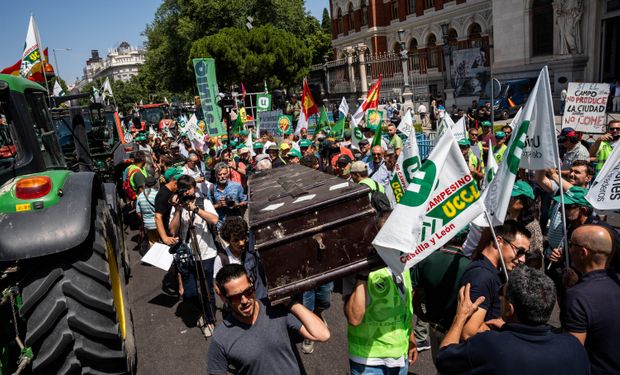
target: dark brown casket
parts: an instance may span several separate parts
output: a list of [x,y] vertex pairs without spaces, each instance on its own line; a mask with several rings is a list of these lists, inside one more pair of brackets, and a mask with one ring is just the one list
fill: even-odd
[[371,206],[368,186],[355,183],[299,165],[288,165],[253,175],[249,181],[249,225],[255,240],[255,248],[259,254],[266,278],[269,299],[274,303],[282,302],[290,297],[328,282],[367,269],[378,269],[383,263],[371,244],[378,230],[375,211]]

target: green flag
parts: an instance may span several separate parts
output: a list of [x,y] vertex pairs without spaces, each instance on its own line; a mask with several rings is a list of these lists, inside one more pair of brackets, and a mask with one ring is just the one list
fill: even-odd
[[342,115],[340,117],[332,129],[332,133],[337,137],[343,137],[344,135],[345,126],[346,116]]
[[372,147],[376,146],[380,146],[382,145],[381,138],[381,127],[380,125],[375,127],[374,126],[375,132],[372,143]]

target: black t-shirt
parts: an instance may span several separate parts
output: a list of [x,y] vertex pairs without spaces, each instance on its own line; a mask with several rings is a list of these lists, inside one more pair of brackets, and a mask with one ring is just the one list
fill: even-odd
[[164,185],[162,185],[157,194],[155,198],[155,213],[158,213],[162,215],[163,224],[165,231],[168,236],[172,236],[169,230],[170,213],[171,213],[172,206],[170,203],[170,199],[174,194]]
[[472,261],[464,273],[461,279],[460,285],[463,286],[469,283],[471,284],[470,295],[471,300],[474,301],[480,296],[484,296],[486,300],[479,306],[487,311],[484,321],[500,317],[500,294],[502,283],[500,276],[500,272],[491,262],[491,261],[483,255],[482,258]]
[[597,270],[585,274],[578,284],[567,290],[561,317],[564,328],[571,332],[586,333],[585,349],[587,350],[591,365],[592,374],[620,374],[620,312],[620,281],[617,274],[607,270]]

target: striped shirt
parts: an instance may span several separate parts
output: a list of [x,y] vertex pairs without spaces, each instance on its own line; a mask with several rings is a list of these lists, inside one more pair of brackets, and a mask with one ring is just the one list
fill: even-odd
[[137,213],[141,214],[145,229],[156,229],[155,220],[155,198],[158,191],[154,189],[147,189],[137,197],[136,205],[136,209]]

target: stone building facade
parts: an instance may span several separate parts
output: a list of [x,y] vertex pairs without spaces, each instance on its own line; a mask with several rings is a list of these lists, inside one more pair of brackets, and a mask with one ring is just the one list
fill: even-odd
[[98,50],[91,50],[91,56],[86,62],[85,68],[83,69],[84,75],[78,86],[86,84],[100,78],[110,78],[110,80],[118,80],[127,81],[138,74],[139,68],[144,64],[146,51],[143,49],[130,46],[128,42],[123,42],[116,48],[108,50],[108,55],[104,58],[100,57]]
[[[492,77],[501,81],[536,77],[544,64],[549,66],[554,96],[558,101],[562,89],[571,81],[609,82],[620,76],[620,63],[617,55],[620,44],[620,0],[334,0],[330,0],[330,12],[332,19],[332,44],[336,60],[328,62],[322,67],[326,80],[326,91],[329,96],[336,96],[346,91],[353,96],[366,90],[360,83],[363,68],[368,86],[381,74],[389,83],[385,92],[386,99],[403,92],[397,85],[405,86],[403,76],[409,75],[408,83],[413,89],[414,101],[424,101],[431,97],[444,97],[447,104],[466,105],[489,90]],[[405,63],[409,71],[404,72]]]

